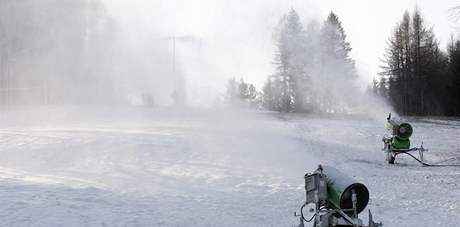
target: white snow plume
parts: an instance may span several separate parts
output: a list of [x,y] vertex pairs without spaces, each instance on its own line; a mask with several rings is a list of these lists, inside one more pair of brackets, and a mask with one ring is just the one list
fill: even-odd
[[17,1],[8,0],[0,4],[2,27],[6,32],[2,34],[2,45],[8,57],[2,72],[9,72],[0,88],[6,103],[68,104],[81,103],[100,104],[125,102],[137,104],[169,105],[175,102],[188,102],[189,104],[208,105],[213,102],[218,94],[224,92],[226,79],[233,77],[243,77],[260,88],[267,75],[273,72],[272,62],[274,50],[271,35],[280,17],[292,7],[298,10],[304,20],[319,16],[316,3],[294,2],[290,4],[274,0],[266,1],[215,1],[207,0],[187,1],[181,0],[161,1],[134,0],[129,2],[121,0],[46,0],[38,2],[33,0]]
[[368,88],[368,86],[363,86],[368,75],[358,69],[354,59],[350,55],[353,44],[348,41],[346,37],[346,32],[341,26],[340,20],[334,20],[336,15],[331,13],[324,23],[320,25],[315,21],[310,22],[306,29],[306,51],[303,57],[308,62],[305,67],[308,79],[311,79],[311,94],[313,98],[313,110],[316,109],[323,113],[360,115],[380,121],[384,120],[389,112],[393,112],[393,109],[384,98],[377,95]]
[[318,95],[327,101],[330,106],[333,115],[344,115],[359,116],[372,119],[384,123],[389,113],[396,114],[393,108],[386,99],[362,88],[362,83],[359,78],[355,78],[348,80],[324,77],[314,80],[313,81],[313,88],[317,95]]
[[340,19],[335,14],[331,13],[325,21],[319,31],[318,37],[319,41],[317,42],[319,46],[316,50],[318,57],[317,63],[312,68],[312,81],[314,93],[319,95],[319,101],[320,109],[336,113],[355,114],[367,116],[379,120],[388,113],[391,109],[384,100],[378,97],[371,91],[362,88],[362,78],[368,77],[359,72],[355,61],[352,57],[350,52],[352,49],[353,44],[348,41],[346,37],[346,33],[341,24]]
[[377,118],[391,111],[386,104],[361,87],[361,78],[366,77],[358,72],[355,62],[351,55],[352,46],[347,39],[345,31],[338,16],[332,12],[322,23],[314,20],[309,22],[306,27],[300,14],[292,8],[282,17],[274,33],[274,38],[276,49],[274,60],[276,68],[266,85],[269,89],[267,93],[268,101],[275,110],[288,111],[294,110],[298,112],[314,112],[322,114],[345,115],[360,115]]
[[[292,6],[276,0],[262,1],[252,1],[196,0],[192,1],[182,0],[161,1],[135,0],[127,2],[122,0],[106,0],[109,9],[115,16],[129,36],[129,41],[133,46],[139,45],[139,37],[144,37],[146,46],[151,42],[156,42],[162,45],[168,51],[164,57],[168,66],[173,58],[173,48],[172,39],[176,36],[175,57],[177,65],[181,70],[187,96],[188,103],[192,105],[208,105],[214,101],[218,95],[225,93],[225,86],[228,79],[233,77],[242,78],[260,88],[267,75],[271,74],[273,68],[272,64],[274,49],[271,37],[274,29],[280,16]],[[305,15],[315,14],[315,10],[308,4],[295,3],[303,8]]]
[[46,0],[38,2],[33,0],[17,1],[8,0],[0,2],[0,39],[2,61],[0,79],[0,106],[13,105],[38,104],[51,105],[141,103],[150,100],[150,104],[167,105],[184,95],[185,86],[183,79],[184,72],[181,66],[180,56],[173,57],[173,44],[171,35],[153,35],[157,29],[150,30],[145,27],[144,33],[131,34],[107,8],[101,0]]

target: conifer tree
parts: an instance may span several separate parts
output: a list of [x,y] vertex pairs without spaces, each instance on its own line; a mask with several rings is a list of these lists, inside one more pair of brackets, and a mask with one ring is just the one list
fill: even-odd
[[446,105],[448,106],[447,111],[447,115],[454,116],[460,116],[460,41],[456,41],[452,40],[452,41],[448,48],[448,52],[449,66],[448,70],[449,81],[448,79],[449,85],[447,89],[449,94]]
[[296,11],[292,9],[289,13],[282,18],[279,23],[274,35],[277,50],[276,51],[275,60],[276,70],[274,83],[278,83],[277,85],[280,89],[280,95],[277,96],[280,110],[284,112],[294,111],[296,107],[300,106],[301,99],[300,84],[306,76],[304,71],[305,65],[304,51],[305,39],[305,32],[298,15]]
[[417,8],[411,16],[408,12],[405,12],[401,21],[396,27],[388,43],[388,47],[382,74],[389,77],[388,86],[390,100],[397,111],[405,115],[421,115],[434,114],[439,115],[444,114],[446,109],[445,102],[446,95],[445,91],[446,83],[446,77],[447,57],[439,48],[439,44],[435,37],[432,29],[427,27],[422,16]]
[[325,112],[342,112],[345,104],[342,101],[352,100],[352,96],[342,99],[350,93],[342,92],[346,89],[354,90],[350,81],[355,79],[357,77],[354,60],[350,56],[351,47],[349,42],[346,39],[346,35],[339,19],[335,13],[331,12],[321,28],[320,37],[319,63],[320,67],[318,74],[317,83],[321,84],[321,89],[315,91],[319,102],[320,111]]

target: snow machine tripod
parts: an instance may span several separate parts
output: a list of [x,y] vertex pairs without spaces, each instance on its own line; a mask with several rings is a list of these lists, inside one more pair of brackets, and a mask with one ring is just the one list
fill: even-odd
[[[334,168],[327,166],[322,167],[321,164],[316,171],[305,175],[305,181],[306,201],[302,206],[299,214],[293,214],[300,219],[300,223],[297,227],[304,227],[305,222],[309,222],[313,221],[313,227],[381,227],[383,224],[374,222],[371,213],[369,209],[369,221],[368,225],[364,225],[361,219],[357,215],[364,210],[368,203],[369,199],[369,193],[365,185],[361,184],[346,176]],[[304,208],[310,204],[315,204],[315,209],[311,208],[310,212],[314,213],[312,217],[307,220],[304,215]]]
[[[387,119],[388,129],[391,133],[391,135],[384,135],[382,139],[384,146],[383,150],[386,154],[386,160],[390,164],[394,164],[395,159],[397,155],[401,154],[405,154],[410,156],[419,162],[424,165],[429,165],[425,163],[423,158],[424,152],[428,150],[423,147],[423,142],[420,147],[416,147],[410,148],[410,138],[412,134],[413,130],[412,126],[409,123],[403,122],[397,119],[393,119],[390,113]],[[410,153],[414,151],[418,151],[418,158]]]

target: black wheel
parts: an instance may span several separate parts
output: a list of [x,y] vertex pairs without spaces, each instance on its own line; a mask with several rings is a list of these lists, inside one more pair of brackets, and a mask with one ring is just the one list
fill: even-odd
[[390,157],[388,161],[389,164],[394,164],[395,158],[393,155],[390,155]]

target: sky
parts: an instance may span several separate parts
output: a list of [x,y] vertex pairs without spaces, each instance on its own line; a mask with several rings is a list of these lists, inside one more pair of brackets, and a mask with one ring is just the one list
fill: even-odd
[[[385,51],[387,41],[396,24],[400,21],[405,10],[413,10],[417,5],[428,25],[432,27],[444,50],[452,34],[456,37],[460,27],[460,22],[452,20],[450,8],[460,4],[459,0],[387,0],[383,1],[357,0],[220,0],[104,0],[110,13],[122,26],[128,37],[129,42],[135,43],[137,39],[154,36],[159,40],[173,36],[190,36],[200,41],[194,43],[178,41],[176,45],[177,57],[184,71],[196,71],[188,77],[189,83],[195,83],[208,88],[215,86],[221,88],[225,85],[225,80],[231,77],[242,77],[247,81],[261,87],[268,75],[274,72],[273,60],[274,48],[272,33],[281,16],[292,8],[298,11],[304,25],[313,19],[323,21],[330,11],[334,11],[340,19],[353,49],[351,55],[356,61],[360,77],[364,83],[370,83],[373,78],[377,77]],[[188,61],[190,53],[200,56],[200,62]],[[170,49],[171,44],[167,42],[162,43]]]

